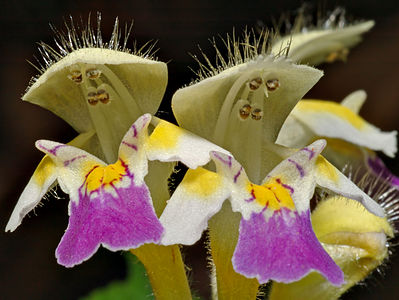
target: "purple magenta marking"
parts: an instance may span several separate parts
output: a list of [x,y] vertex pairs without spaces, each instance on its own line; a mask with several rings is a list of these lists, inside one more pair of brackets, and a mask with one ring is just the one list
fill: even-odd
[[128,143],[124,141],[122,141],[122,145],[123,144],[135,150],[136,152],[137,150],[137,146],[133,144]]
[[289,190],[291,195],[292,194],[294,193],[294,188],[293,188],[290,186],[286,184],[282,183],[281,185],[285,188]]
[[133,137],[136,138],[137,136],[137,129],[134,123],[131,127],[133,130]]
[[286,208],[282,208],[278,211],[275,211],[271,217],[267,218],[261,213],[252,213],[250,220],[241,219],[238,240],[232,260],[234,269],[239,273],[249,278],[257,278],[261,284],[265,283],[270,280],[275,280],[279,282],[289,283],[298,280],[313,270],[320,272],[323,276],[333,284],[338,286],[345,282],[343,273],[323,248],[314,233],[312,227],[310,219],[310,210],[302,213],[294,212]]
[[213,154],[214,156],[225,164],[227,164],[231,169],[232,163],[232,158],[231,156],[227,156],[228,158],[228,160],[226,160],[217,153],[215,152],[213,152]]
[[253,197],[249,198],[244,200],[244,201],[249,203],[250,202],[254,201],[256,199]]
[[245,202],[251,202],[256,199],[255,193],[253,187],[252,183],[251,185],[251,193],[250,191],[251,195],[251,198],[245,199]]
[[66,161],[64,161],[64,166],[66,167],[71,163],[78,159],[84,158],[88,156],[86,155],[81,155],[79,156],[78,156]]
[[282,183],[281,179],[279,177],[278,179],[277,177],[276,182],[279,184],[290,191],[290,194],[293,194],[294,192],[294,188],[289,185]]
[[315,153],[314,150],[310,149],[305,147],[306,148],[303,148],[300,150],[310,153],[309,156],[309,160],[310,160],[314,157]]
[[68,227],[57,248],[56,255],[58,262],[64,266],[71,267],[84,261],[91,257],[97,250],[100,245],[104,245],[107,248],[113,251],[126,250],[137,247],[145,243],[158,243],[161,238],[163,232],[163,228],[158,219],[151,204],[151,200],[149,191],[145,184],[137,187],[132,180],[130,186],[122,188],[115,188],[117,195],[116,197],[102,189],[99,190],[97,195],[92,198],[86,193],[79,189],[79,201],[71,201],[71,213]]
[[51,149],[49,149],[45,147],[39,143],[39,147],[44,150],[54,155],[55,156],[56,156],[56,152],[57,152],[59,148],[67,146],[68,145],[60,144]]
[[239,176],[240,176],[241,172],[243,169],[243,167],[241,166],[238,172],[237,173],[236,175],[235,173],[234,179],[234,183],[236,183]]
[[[261,210],[260,214],[262,214],[268,209],[269,203],[268,201],[262,210]],[[280,211],[278,210],[277,210],[276,213]]]
[[301,177],[304,177],[305,173],[303,167],[295,161],[291,159],[288,159],[288,163],[289,162],[295,165],[300,174]]
[[399,177],[398,177],[391,173],[389,169],[387,168],[382,160],[376,156],[374,158],[370,157],[368,157],[367,161],[368,165],[374,173],[375,175],[380,177],[381,179],[386,180],[396,187],[396,189],[399,185]]

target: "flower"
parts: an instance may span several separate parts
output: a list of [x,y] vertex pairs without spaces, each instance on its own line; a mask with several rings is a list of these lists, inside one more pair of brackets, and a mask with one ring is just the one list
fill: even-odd
[[326,149],[325,156],[338,167],[342,169],[349,163],[354,170],[363,167],[377,175],[381,175],[385,178],[390,180],[394,185],[397,180],[395,176],[390,173],[383,163],[373,151],[381,151],[389,157],[393,157],[397,151],[397,131],[383,132],[360,117],[358,113],[367,96],[364,91],[360,90],[352,93],[343,99],[341,104],[335,102],[318,100],[301,100],[289,116],[283,126],[278,136],[277,143],[289,147],[302,147],[317,138],[326,138],[328,142],[328,146]]
[[[120,42],[119,29],[119,22],[117,18],[109,43],[102,40],[100,29],[101,14],[98,14],[98,26],[96,30],[90,27],[90,19],[80,35],[76,29],[72,20],[66,35],[56,30],[56,42],[58,50],[44,43],[39,44],[45,65],[41,67],[41,75],[37,78],[33,78],[32,82],[22,99],[41,106],[51,111],[66,121],[80,134],[68,144],[81,148],[107,162],[112,162],[116,160],[120,141],[133,122],[144,113],[155,113],[162,99],[167,84],[167,67],[165,63],[153,60],[151,52],[152,46],[131,52],[126,46],[131,27],[127,30],[124,41]],[[30,181],[21,195],[9,221],[6,227],[6,231],[13,231],[20,225],[22,220],[39,202],[53,184],[56,177],[54,164],[46,155],[36,169]],[[167,168],[162,167],[166,170],[159,170],[163,175],[164,179],[163,197],[168,197],[166,179],[172,171],[171,167]],[[148,177],[149,185],[154,180],[159,187],[159,178],[153,179]]]
[[[73,26],[66,37],[58,34],[59,52],[42,43],[42,49],[47,69],[31,86],[23,99],[43,105],[68,121],[80,134],[70,145],[41,140],[35,145],[46,154],[23,193],[5,230],[14,230],[56,180],[70,197],[68,227],[56,251],[58,262],[70,268],[91,257],[101,245],[113,251],[128,250],[137,255],[146,267],[152,282],[155,295],[165,298],[190,298],[189,289],[177,244],[194,244],[209,224],[209,238],[219,298],[254,298],[260,285],[274,279],[273,292],[293,283],[285,290],[299,296],[298,289],[310,287],[321,297],[334,293],[338,295],[365,277],[353,260],[359,257],[373,260],[360,265],[368,271],[381,263],[387,252],[384,243],[394,233],[383,208],[320,155],[327,143],[318,136],[325,136],[329,139],[343,138],[347,141],[392,155],[396,152],[395,133],[385,134],[358,117],[356,109],[362,101],[353,97],[340,106],[334,103],[300,100],[322,75],[321,71],[296,62],[316,64],[345,58],[349,50],[374,23],[368,22],[342,28],[341,16],[337,27],[326,24],[326,31],[293,32],[291,37],[273,41],[271,48],[265,47],[269,42],[267,31],[262,31],[259,38],[252,32],[242,40],[228,37],[225,43],[229,56],[226,60],[216,47],[216,53],[220,66],[201,65],[200,80],[176,92],[172,100],[173,110],[180,125],[203,137],[199,137],[181,128],[146,114],[138,119],[124,136],[133,119],[145,112],[155,113],[166,87],[166,65],[147,59],[147,53],[126,54],[125,44],[119,47],[118,20],[110,41],[104,44],[101,36],[89,27],[79,36]],[[166,204],[166,181],[176,160],[190,167],[183,180]],[[317,187],[327,194],[311,216],[310,201]],[[173,275],[174,285],[153,273],[166,269]],[[298,143],[309,140],[298,150],[288,135],[299,130]],[[331,133],[331,125],[323,123],[326,118],[332,120],[339,133]],[[346,200],[351,203],[342,215],[339,211]],[[335,11],[330,17],[331,24],[340,13]]]
[[216,152],[212,152],[212,158],[217,167],[217,173],[201,168],[189,171],[170,199],[160,219],[165,228],[165,233],[161,241],[165,244],[192,244],[200,238],[202,231],[206,229],[208,220],[220,210],[225,199],[230,199],[233,212],[241,212],[242,218],[240,224],[239,235],[232,261],[235,270],[249,278],[256,277],[261,284],[271,279],[286,283],[298,280],[313,270],[320,271],[333,285],[340,285],[344,282],[342,272],[323,249],[313,232],[310,222],[310,211],[309,202],[317,185],[358,200],[368,209],[379,216],[384,216],[384,210],[318,154],[325,148],[325,141],[320,140],[298,151],[277,165],[266,177],[260,185],[250,182],[243,167],[231,156]]
[[[97,13],[97,28],[92,28],[89,15],[87,25],[81,23],[76,27],[71,17],[70,24],[65,23],[66,33],[56,30],[55,48],[41,42],[39,49],[45,64],[37,68],[41,73],[38,78],[33,78],[32,83],[23,99],[47,108],[66,120],[80,135],[68,144],[84,149],[107,163],[115,162],[118,157],[118,148],[124,135],[134,121],[144,113],[155,113],[162,99],[167,84],[167,67],[165,63],[156,61],[153,54],[154,43],[148,43],[137,50],[135,42],[133,52],[126,47],[132,26],[125,26],[124,38],[122,42],[118,19],[115,20],[115,25],[110,39],[107,43],[103,38],[100,29],[101,15]],[[132,250],[143,264],[148,272],[154,294],[160,297],[185,299],[191,297],[190,291],[181,254],[178,245],[166,247],[153,244],[146,244],[138,248]],[[46,155],[41,162],[21,195],[6,227],[6,231],[14,231],[29,212],[37,206],[49,188],[56,184],[57,170],[53,161]],[[151,160],[148,164],[149,174],[143,179],[151,192],[155,213],[159,216],[164,208],[169,197],[168,179],[173,170],[173,163],[163,163]],[[160,274],[163,267],[174,273],[173,278]],[[155,262],[154,257],[162,258],[162,266]]]
[[[220,51],[215,49],[221,65],[213,67],[205,55],[208,65],[201,65],[200,80],[177,91],[172,98],[172,108],[178,122],[183,127],[223,147],[232,153],[253,186],[264,185],[268,174],[272,174],[281,164],[291,164],[291,170],[296,170],[296,177],[282,169],[281,176],[290,178],[288,182],[280,181],[289,186],[296,185],[290,182],[298,182],[303,165],[302,159],[297,167],[288,162],[297,150],[281,146],[276,143],[281,129],[292,111],[302,97],[318,80],[322,75],[320,71],[307,66],[297,65],[287,58],[268,56],[264,44],[266,34],[262,33],[261,37],[257,39],[250,35],[245,36],[242,43],[239,39],[227,37],[225,44],[230,55],[229,59],[222,59]],[[289,271],[281,266],[292,263],[291,256],[273,255],[267,245],[274,245],[276,249],[279,242],[273,243],[273,237],[278,241],[279,236],[268,231],[267,227],[263,230],[253,224],[277,224],[286,230],[281,234],[286,240],[297,241],[289,236],[290,220],[298,228],[307,228],[301,233],[312,232],[309,221],[305,222],[304,212],[309,213],[309,200],[313,194],[316,183],[332,194],[338,193],[355,200],[363,199],[362,203],[375,217],[384,220],[385,212],[378,204],[358,188],[320,155],[314,172],[311,171],[308,180],[314,184],[294,197],[292,211],[299,213],[291,219],[284,217],[273,217],[272,213],[265,210],[267,218],[263,215],[256,217],[237,208],[233,199],[230,207],[222,202],[227,198],[234,199],[246,191],[248,197],[241,197],[241,202],[257,197],[248,195],[248,190],[224,184],[217,190],[205,191],[206,182],[217,182],[213,175],[196,174],[189,171],[172,197],[161,218],[162,223],[168,217],[172,220],[181,220],[179,228],[186,228],[180,235],[180,242],[190,244],[197,240],[209,221],[210,246],[218,285],[217,290],[219,297],[230,297],[242,293],[254,298],[259,287],[256,283],[234,273],[238,272],[248,278],[257,278],[259,283],[263,283],[270,279],[283,282],[291,282],[301,278],[313,269],[317,270],[330,280],[332,284],[339,285],[343,283],[343,278],[338,276],[338,271],[330,266],[329,270],[335,270],[335,278],[319,265],[308,264],[299,272]],[[370,23],[360,31],[342,30],[342,35],[329,34],[323,35],[322,44],[328,44],[328,39],[343,38],[343,43],[338,47],[348,47],[354,45],[345,39],[353,33],[357,36],[370,27]],[[375,133],[378,137],[380,132],[370,125],[366,129],[366,133]],[[177,228],[170,235],[170,243],[174,242],[177,235]],[[312,247],[324,253],[315,238]],[[324,57],[327,50],[322,47],[315,49]],[[193,223],[197,221],[197,227],[192,230],[185,218]],[[203,184],[197,186],[193,179],[198,177]],[[370,137],[365,134],[356,138],[366,140]],[[307,257],[302,253],[293,259],[299,261],[301,256]],[[395,134],[388,134],[387,139],[391,141]],[[389,151],[395,151],[390,145],[385,145]],[[318,155],[324,146],[315,151]],[[185,184],[191,193],[184,191]],[[291,194],[289,187],[284,193]],[[273,266],[274,260],[281,263]],[[167,228],[164,239],[169,235]],[[259,213],[259,208],[252,213]],[[237,217],[237,210],[242,214]],[[347,127],[342,126],[342,132]],[[290,130],[294,134],[298,131]]]
[[[283,52],[287,52],[287,56],[294,61],[302,64],[317,65],[326,62],[330,63],[339,60],[345,61],[350,49],[361,41],[361,35],[370,30],[374,25],[374,21],[359,22],[355,24],[348,24],[345,18],[345,9],[338,7],[324,18],[317,21],[318,27],[308,23],[309,16],[300,11],[291,27],[293,28],[289,33],[283,36],[278,36],[272,43],[271,53],[277,55]],[[279,27],[276,31],[279,32]]]
[[163,225],[159,222],[154,210],[149,189],[144,180],[148,170],[147,160],[180,161],[193,168],[209,160],[209,151],[214,150],[226,152],[222,149],[177,127],[165,121],[153,121],[157,124],[151,136],[146,133],[151,120],[151,114],[146,114],[137,120],[125,135],[120,145],[117,162],[109,165],[92,155],[78,148],[50,141],[40,140],[36,142],[36,147],[48,155],[55,165],[56,177],[63,191],[70,195],[69,214],[69,225],[56,251],[56,256],[59,263],[67,267],[71,267],[91,257],[97,250],[100,244],[113,251],[134,249],[145,243],[160,243],[164,229]]

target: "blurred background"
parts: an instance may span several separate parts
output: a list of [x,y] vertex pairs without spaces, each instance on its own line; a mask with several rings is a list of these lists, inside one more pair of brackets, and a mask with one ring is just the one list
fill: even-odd
[[[1,35],[0,44],[0,89],[2,96],[0,102],[0,157],[1,165],[0,196],[0,299],[76,299],[87,294],[93,289],[125,276],[125,263],[122,255],[101,249],[88,261],[72,269],[67,269],[58,265],[54,256],[55,249],[67,225],[67,199],[51,199],[24,220],[23,224],[12,234],[3,232],[17,199],[42,156],[34,147],[34,141],[43,138],[63,142],[67,142],[75,136],[74,131],[63,121],[48,111],[20,100],[31,77],[37,72],[26,60],[35,61],[33,55],[39,56],[35,42],[43,41],[52,45],[52,34],[49,23],[63,29],[63,19],[71,15],[77,20],[82,16],[86,20],[89,13],[102,12],[102,29],[105,39],[109,38],[114,20],[118,16],[122,24],[135,20],[132,35],[141,45],[150,40],[158,40],[157,58],[169,62],[169,82],[163,107],[167,107],[173,92],[178,88],[190,82],[194,75],[186,66],[197,67],[188,52],[199,54],[197,44],[211,57],[214,53],[208,39],[219,34],[232,33],[233,26],[238,33],[246,27],[255,27],[261,24],[271,25],[272,16],[277,18],[284,12],[294,12],[303,2],[286,0],[272,1],[267,0],[235,1],[154,1],[117,1],[93,0],[73,1],[28,0],[12,1],[2,0],[0,8]],[[349,3],[342,1],[320,2],[327,10],[331,10],[337,5],[344,6],[353,19],[375,19],[376,25],[361,44],[351,51],[347,61],[320,66],[326,74],[311,91],[307,97],[339,101],[354,90],[365,89],[369,96],[361,113],[367,120],[386,131],[399,130],[399,5],[397,1],[383,1],[356,0]],[[353,289],[342,299],[395,299],[399,293],[399,255],[394,253],[381,274],[375,274],[362,285]],[[193,285],[205,299],[209,296],[206,275],[194,272],[197,266],[206,266],[205,256],[198,245],[194,249],[184,250],[189,258],[188,265],[194,269],[191,273]],[[389,159],[382,157],[394,173],[399,174],[399,159]]]

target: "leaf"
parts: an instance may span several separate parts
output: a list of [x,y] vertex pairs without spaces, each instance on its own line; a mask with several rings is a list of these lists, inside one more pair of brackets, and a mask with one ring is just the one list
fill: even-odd
[[144,267],[135,256],[129,254],[126,255],[127,269],[127,276],[125,280],[117,280],[112,282],[104,287],[99,288],[91,292],[88,296],[81,298],[81,300],[112,300],[117,299],[119,300],[146,299],[150,300],[155,299],[152,291],[151,286]]

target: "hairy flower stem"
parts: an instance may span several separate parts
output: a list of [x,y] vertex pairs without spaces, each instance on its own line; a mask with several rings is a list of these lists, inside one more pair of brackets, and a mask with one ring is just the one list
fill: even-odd
[[255,279],[249,279],[235,272],[231,261],[238,238],[238,227],[240,222],[241,216],[239,213],[233,213],[229,204],[226,202],[221,211],[210,220],[209,225],[210,246],[214,265],[215,264],[217,289],[217,300],[223,300],[230,299],[251,300],[255,299],[258,291],[259,282]]
[[192,299],[190,290],[185,271],[184,265],[178,245],[168,246],[163,246],[152,244],[146,244],[136,249],[132,249],[131,252],[138,257],[145,267],[156,299],[160,300]]

